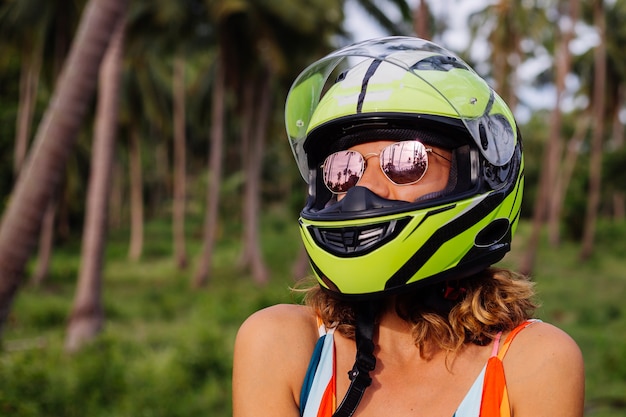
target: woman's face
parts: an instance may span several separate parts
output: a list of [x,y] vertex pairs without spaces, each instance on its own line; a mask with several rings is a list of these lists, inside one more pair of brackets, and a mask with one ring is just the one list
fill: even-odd
[[[386,199],[412,202],[425,195],[442,190],[447,185],[450,169],[451,152],[444,149],[429,145],[425,146],[434,152],[428,152],[428,169],[422,178],[416,183],[408,185],[397,185],[393,183],[386,177],[381,168],[378,156],[382,149],[395,142],[382,140],[357,145],[349,148],[366,156],[367,162],[365,170],[357,185],[365,187],[377,195]],[[345,195],[338,195],[338,200],[342,199]]]

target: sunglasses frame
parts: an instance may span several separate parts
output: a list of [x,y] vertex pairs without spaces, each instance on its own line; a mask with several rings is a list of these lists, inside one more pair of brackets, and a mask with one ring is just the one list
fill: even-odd
[[[425,175],[429,166],[428,154],[431,153],[437,155],[450,162],[450,160],[444,156],[436,152],[431,148],[425,146],[422,142],[415,140],[408,140],[406,141],[398,141],[386,146],[377,153],[368,153],[364,155],[357,151],[348,149],[334,152],[327,156],[321,166],[324,184],[328,190],[337,195],[345,194],[349,189],[357,185],[360,181],[368,164],[368,159],[375,156],[379,157],[379,166],[384,175],[392,184],[400,186],[406,186],[418,183]],[[383,166],[383,158],[380,158],[381,155],[390,148],[405,143],[419,144],[418,149],[420,145],[423,150],[424,157],[425,167],[421,175],[415,180],[405,183],[399,183],[390,178]],[[357,180],[343,191],[335,191],[328,185],[326,167],[331,157],[342,152],[350,152],[360,156],[360,172],[351,174],[358,176]],[[348,183],[347,180],[343,185]]]

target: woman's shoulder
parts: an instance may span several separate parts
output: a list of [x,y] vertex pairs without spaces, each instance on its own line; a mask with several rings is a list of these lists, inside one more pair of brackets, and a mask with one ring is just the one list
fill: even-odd
[[316,318],[314,312],[308,307],[302,305],[290,304],[277,304],[257,311],[248,317],[243,323],[240,328],[240,332],[251,331],[258,334],[260,332],[268,332],[271,334],[277,332],[281,333],[286,331],[306,334],[312,332],[316,334]]
[[571,336],[561,329],[549,323],[541,321],[535,321],[525,326],[524,330],[517,334],[508,354],[507,357],[525,356],[529,359],[538,359],[545,356],[557,355],[561,357],[572,358],[580,357],[580,350],[577,344]]
[[[277,415],[286,416],[297,415],[299,394],[304,376],[318,336],[315,316],[310,308],[304,306],[281,304],[257,311],[245,320],[238,331],[235,343],[233,367],[233,398],[234,416],[266,416]],[[259,410],[259,404],[267,404],[263,410]]]
[[[516,416],[543,415],[564,415],[573,416],[582,415],[584,392],[584,368],[582,354],[577,344],[571,336],[556,326],[542,322],[535,322],[516,335],[504,360],[507,384],[511,397],[511,401]],[[527,400],[533,397],[533,401]]]
[[307,351],[309,347],[314,345],[318,336],[316,316],[309,307],[292,304],[278,304],[260,310],[254,313],[243,322],[238,332],[237,340],[245,339],[245,345],[252,345],[260,349],[267,348],[275,351],[283,348],[290,350],[300,347]]
[[309,307],[292,304],[279,304],[265,308],[254,313],[243,322],[237,334],[236,346],[240,346],[247,350],[251,349],[259,353],[266,352],[272,352],[273,357],[282,352],[294,358],[300,358],[311,353],[318,337],[317,322],[314,312]]
[[261,327],[269,331],[275,330],[279,330],[285,326],[299,328],[303,326],[310,327],[316,327],[316,320],[315,313],[307,306],[295,304],[277,304],[262,309],[255,312],[246,319],[242,325],[242,329],[251,326],[256,328]]

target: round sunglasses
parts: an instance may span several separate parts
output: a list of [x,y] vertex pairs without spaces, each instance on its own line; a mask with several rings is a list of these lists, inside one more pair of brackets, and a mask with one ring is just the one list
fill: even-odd
[[448,161],[449,159],[435,152],[431,148],[427,148],[418,140],[396,142],[385,147],[378,153],[369,153],[365,155],[353,150],[343,150],[330,154],[321,166],[325,185],[333,194],[341,194],[345,193],[359,182],[366,168],[368,159],[374,156],[378,156],[381,170],[390,181],[397,185],[408,185],[415,184],[423,178],[428,168],[428,153],[433,153]]

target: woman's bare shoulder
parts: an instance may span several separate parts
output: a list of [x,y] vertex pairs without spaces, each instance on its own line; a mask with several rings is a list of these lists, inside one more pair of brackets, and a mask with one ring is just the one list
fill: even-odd
[[292,304],[279,304],[265,308],[254,313],[244,321],[239,330],[239,334],[245,334],[249,332],[258,337],[262,333],[267,333],[273,337],[285,333],[302,337],[312,334],[315,339],[317,334],[315,316],[311,309],[305,306]]
[[315,316],[309,307],[283,304],[266,308],[251,315],[240,327],[235,343],[233,367],[233,405],[235,417],[261,416],[298,416],[299,394],[309,361],[313,351],[318,335]]
[[531,416],[535,417],[555,415],[582,416],[584,396],[584,367],[582,354],[574,339],[558,327],[542,322],[535,322],[517,335],[506,356],[504,362],[508,389],[511,395],[511,401],[516,417]]
[[315,316],[311,309],[301,305],[279,304],[257,311],[245,320],[238,332],[236,342],[236,347],[240,346],[247,350],[252,349],[257,352],[279,352],[283,351],[296,359],[300,354],[306,356],[313,348],[318,337],[317,325]]
[[521,332],[517,335],[515,340],[512,344],[508,355],[513,357],[518,356],[529,355],[528,359],[539,359],[543,357],[550,357],[556,355],[561,358],[572,359],[582,359],[579,347],[571,336],[561,329],[551,324],[540,321],[537,321],[528,326]]

